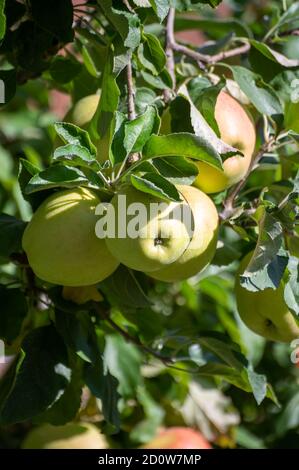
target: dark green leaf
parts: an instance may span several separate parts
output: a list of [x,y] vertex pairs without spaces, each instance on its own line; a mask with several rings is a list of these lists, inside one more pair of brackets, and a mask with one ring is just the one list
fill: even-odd
[[280,251],[283,243],[283,232],[281,224],[270,214],[265,211],[259,221],[259,235],[257,244],[252,257],[245,271],[240,277],[241,285],[248,290],[253,291],[263,290],[267,288],[277,289],[281,281],[288,262],[288,258],[284,252]]
[[21,247],[21,242],[23,233],[26,226],[25,222],[22,221],[12,216],[5,214],[0,214],[0,256],[8,258],[11,253],[20,251]]
[[70,370],[67,366],[67,356],[65,347],[60,337],[52,325],[45,327],[36,329],[27,336],[23,344],[23,350],[25,354],[24,360],[20,366],[14,385],[7,398],[1,411],[0,421],[4,424],[8,424],[25,421],[34,417],[43,412],[57,400],[70,381]]
[[139,273],[136,273],[122,265],[120,265],[118,269],[109,277],[100,283],[100,288],[108,298],[113,305],[117,305],[123,308],[125,307],[138,308],[147,307],[151,305],[151,304],[138,278]]
[[37,174],[32,177],[27,185],[25,190],[26,194],[30,194],[38,191],[45,190],[51,188],[60,187],[69,188],[78,186],[83,184],[86,185],[88,184],[88,180],[84,173],[78,169],[74,167],[69,167],[58,164],[52,166],[45,170]]
[[135,119],[126,123],[125,125],[124,146],[128,153],[133,152],[140,152],[152,134],[158,132],[159,124],[159,120],[156,109],[152,106],[149,106],[146,111]]
[[23,322],[28,312],[28,307],[26,299],[24,294],[18,289],[12,288],[14,289],[7,288],[3,286],[0,286],[0,302],[1,306],[0,325],[0,338],[1,338],[9,342],[13,341],[20,333]]
[[234,78],[239,85],[241,89],[255,106],[260,113],[264,114],[269,115],[282,114],[282,108],[279,100],[275,92],[272,87],[264,82],[260,76],[252,72],[246,68],[239,66],[230,66],[231,71],[232,70]]
[[158,174],[154,173],[145,173],[144,175],[140,176],[133,174],[131,176],[131,182],[134,187],[140,191],[147,193],[164,200],[169,201],[181,201],[181,197],[178,191],[175,186],[162,176]]
[[169,11],[170,5],[170,1],[168,0],[149,0],[151,5],[154,10],[156,14],[160,20],[162,22],[167,15]]
[[151,136],[143,150],[143,158],[148,159],[158,157],[178,156],[191,158],[198,160],[205,161],[215,167],[221,169],[222,167],[220,156],[214,148],[202,137],[187,133],[178,133],[176,134],[171,134],[164,136],[157,136],[155,135]]
[[61,56],[56,56],[53,60],[50,67],[49,71],[52,78],[58,83],[64,84],[68,83],[74,79],[74,77],[80,73],[82,66],[81,64],[73,59],[65,58]]
[[174,184],[190,185],[194,180],[198,174],[198,169],[196,165],[189,160],[183,157],[179,157],[175,158],[171,157],[166,157],[162,158],[158,158],[154,159],[152,163],[162,176],[166,177],[168,180]]
[[5,34],[6,28],[6,17],[4,13],[5,3],[6,0],[0,0],[0,40],[2,40]]
[[88,168],[92,168],[95,170],[100,170],[100,165],[95,158],[95,155],[91,154],[87,148],[80,145],[74,144],[68,144],[62,147],[58,147],[55,151],[53,156],[53,160],[67,163],[70,165],[87,167]]
[[97,151],[89,136],[88,132],[70,123],[59,122],[54,125],[57,133],[66,144],[76,145],[79,146],[86,147],[90,154],[95,156]]
[[291,310],[297,315],[299,315],[299,261],[297,257],[290,257],[288,267],[289,273],[289,277],[284,290],[284,298],[286,303]]

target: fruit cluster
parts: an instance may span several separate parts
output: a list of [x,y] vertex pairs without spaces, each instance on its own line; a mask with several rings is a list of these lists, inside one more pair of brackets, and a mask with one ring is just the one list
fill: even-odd
[[[200,272],[212,261],[216,249],[219,220],[216,206],[207,194],[221,191],[239,182],[246,174],[250,167],[256,139],[254,122],[242,105],[226,92],[220,92],[216,104],[215,115],[221,138],[225,143],[240,150],[243,155],[235,155],[226,159],[223,164],[223,172],[204,162],[196,162],[200,173],[192,186],[183,185],[177,186],[182,202],[164,202],[164,210],[153,217],[150,213],[150,204],[162,202],[155,196],[139,191],[126,182],[117,187],[111,203],[114,208],[116,224],[119,219],[118,197],[125,196],[126,204],[125,210],[137,203],[142,204],[148,216],[145,222],[139,225],[137,236],[115,236],[102,239],[96,236],[95,229],[97,221],[96,208],[101,201],[97,193],[83,187],[56,192],[42,203],[27,226],[23,238],[23,246],[34,273],[44,281],[68,287],[92,286],[110,276],[121,263],[132,269],[144,272],[154,279],[167,282],[184,280]],[[238,276],[236,282],[236,298],[240,316],[250,329],[272,340],[288,342],[299,336],[299,326],[283,300],[283,284],[276,290],[268,289],[258,292],[251,292],[241,287]],[[65,118],[82,127],[87,126],[96,111],[99,100],[99,95],[93,95],[80,100]],[[187,205],[192,214],[193,230],[191,235],[180,219],[165,217],[182,205]],[[165,111],[162,120],[161,133],[171,133],[171,115]],[[103,161],[104,148],[102,141],[98,146],[98,153]],[[240,275],[250,260],[250,253],[241,265]],[[135,215],[132,211],[126,223],[133,223]],[[91,298],[95,299],[95,292],[91,290]],[[81,299],[74,298],[79,304]],[[84,295],[84,301],[90,299]]]

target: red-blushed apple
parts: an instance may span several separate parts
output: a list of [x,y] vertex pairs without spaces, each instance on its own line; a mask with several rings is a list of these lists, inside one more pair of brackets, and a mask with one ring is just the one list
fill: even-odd
[[142,447],[148,449],[212,449],[212,446],[210,444],[201,433],[191,428],[185,427],[171,427],[160,431],[154,439]]

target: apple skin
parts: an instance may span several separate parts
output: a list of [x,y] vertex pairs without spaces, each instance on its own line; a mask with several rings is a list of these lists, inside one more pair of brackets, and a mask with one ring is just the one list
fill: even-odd
[[[87,130],[88,126],[90,122],[94,116],[98,107],[100,99],[100,95],[96,94],[92,94],[82,98],[70,109],[62,121],[71,123],[83,129]],[[109,147],[109,137],[108,133],[102,138],[93,143],[97,146],[97,160],[102,163],[108,159]],[[55,142],[55,148],[64,144],[58,136]]]
[[292,102],[287,102],[285,106],[284,122],[286,130],[292,130],[297,133],[299,133],[299,101],[298,103]]
[[221,91],[218,96],[215,108],[215,118],[219,128],[221,139],[226,143],[240,150],[244,155],[244,157],[238,155],[227,158],[223,163],[223,172],[204,162],[195,162],[199,169],[199,173],[194,183],[195,186],[208,194],[222,191],[239,182],[245,175],[250,165],[255,146],[256,138],[256,133],[254,123],[252,119],[239,102],[225,92]]
[[90,286],[81,286],[75,287],[65,286],[63,287],[62,296],[65,300],[69,300],[78,305],[81,305],[89,301],[99,302],[103,300],[102,296],[95,285]]
[[193,276],[204,269],[211,261],[214,255],[216,248],[219,222],[217,210],[212,200],[204,193],[195,187],[182,185],[177,187],[189,205],[193,213],[194,225],[194,234],[192,240],[183,254],[173,263],[162,269],[148,274],[150,276],[158,280],[169,282],[179,281]]
[[71,122],[81,128],[85,128],[93,118],[99,104],[100,99],[100,95],[94,94],[93,95],[89,95],[80,99],[70,110],[65,117],[66,122]]
[[70,423],[63,426],[54,426],[47,424],[42,425],[32,430],[26,437],[22,445],[22,449],[107,449],[109,447],[104,435],[100,433],[98,429],[95,425],[88,423]]
[[31,267],[37,276],[48,282],[65,286],[88,286],[101,281],[113,273],[119,263],[108,250],[104,241],[96,237],[95,230],[97,219],[94,208],[101,202],[96,194],[85,188],[75,188],[55,193],[44,201],[35,213],[26,228],[22,240],[23,248],[26,253]]
[[235,289],[235,293],[238,311],[241,318],[247,327],[259,335],[276,342],[282,342],[289,343],[293,340],[299,338],[299,324],[289,309],[284,300],[284,283],[282,281],[276,290],[268,288],[262,291],[254,292],[248,291],[240,285],[239,275],[243,273],[249,262],[252,256],[253,252],[249,252],[241,262],[239,270],[236,278]]
[[[150,272],[160,269],[166,265],[171,263],[183,254],[190,242],[190,234],[182,221],[167,219],[167,214],[176,208],[180,203],[163,201],[155,197],[137,190],[131,186],[123,186],[118,193],[113,197],[111,202],[114,207],[116,223],[116,236],[118,232],[118,219],[119,215],[118,204],[118,196],[122,195],[126,196],[126,212],[129,205],[136,203],[140,203],[146,208],[147,218],[147,222],[139,228],[138,236],[134,238],[127,236],[123,238],[117,236],[105,239],[108,248],[113,256],[126,266],[137,271]],[[150,218],[149,213],[151,203],[165,203],[167,207],[160,216]],[[127,227],[130,222],[136,216],[127,216]],[[152,230],[151,236],[143,236],[142,233],[148,233],[147,230]],[[179,232],[180,236],[176,236]]]
[[150,442],[143,446],[143,448],[150,449],[212,449],[210,443],[203,437],[201,433],[190,428],[184,427],[170,427],[170,428],[163,430]]

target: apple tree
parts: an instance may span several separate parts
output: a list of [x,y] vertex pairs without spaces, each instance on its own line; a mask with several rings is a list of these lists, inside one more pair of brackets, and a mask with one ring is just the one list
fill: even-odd
[[[199,429],[214,446],[256,448],[285,446],[298,447],[299,399],[296,349],[299,345],[299,240],[298,217],[299,183],[299,2],[271,0],[265,2],[205,0],[46,0],[0,0],[0,141],[0,337],[5,357],[0,365],[0,448],[19,447],[28,431],[38,425],[62,426],[68,423],[93,421],[112,447],[139,447],[152,440],[161,427],[187,426]],[[118,238],[103,241],[95,237],[95,206],[100,202],[115,203],[122,193],[132,202],[163,201],[168,209],[186,203],[194,216],[194,234],[174,239],[180,222],[168,225],[150,240]]]

